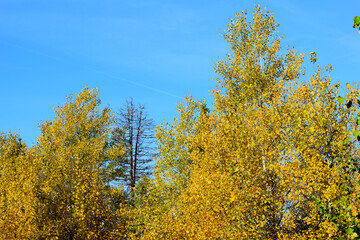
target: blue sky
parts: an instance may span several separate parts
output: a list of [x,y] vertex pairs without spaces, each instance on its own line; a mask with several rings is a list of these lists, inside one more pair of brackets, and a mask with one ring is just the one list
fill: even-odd
[[[0,0],[0,127],[0,131],[17,131],[29,146],[39,134],[38,124],[54,117],[54,108],[64,103],[67,95],[76,95],[86,85],[92,88],[98,87],[104,107],[108,104],[115,110],[122,106],[126,99],[133,97],[136,102],[145,104],[151,117],[155,120],[156,124],[172,120],[176,114],[176,105],[186,95],[191,95],[198,99],[206,98],[211,101],[208,92],[215,87],[213,64],[228,52],[228,47],[219,33],[224,31],[230,18],[245,9],[252,11],[255,4],[259,4],[274,13],[275,17],[280,24],[280,35],[284,35],[283,46],[294,46],[300,52],[305,53],[308,61],[310,51],[318,52],[318,62],[322,65],[332,64],[334,68],[332,75],[334,82],[338,81],[342,84],[359,82],[360,35],[352,26],[352,20],[355,15],[360,15],[360,1],[286,0],[244,0],[200,1],[128,0]],[[304,66],[311,70],[311,65],[307,62]]]

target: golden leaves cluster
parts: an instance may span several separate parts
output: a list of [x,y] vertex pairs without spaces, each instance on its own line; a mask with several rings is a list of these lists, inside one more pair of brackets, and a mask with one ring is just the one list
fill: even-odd
[[[319,199],[328,205],[335,204],[343,193],[338,184],[341,176],[337,159],[347,155],[358,156],[358,148],[356,144],[342,144],[348,130],[354,128],[353,117],[356,109],[348,109],[336,101],[339,89],[332,85],[328,72],[331,68],[319,69],[313,73],[307,81],[301,79],[305,72],[302,66],[304,55],[297,53],[292,47],[283,52],[280,44],[281,40],[276,31],[278,25],[271,13],[263,11],[260,7],[256,7],[250,20],[247,12],[237,15],[235,19],[231,20],[224,36],[230,47],[231,53],[223,60],[216,63],[216,72],[222,77],[217,80],[218,86],[212,93],[214,97],[212,112],[202,110],[205,103],[188,98],[184,104],[179,106],[179,116],[174,122],[160,126],[157,135],[160,151],[154,183],[146,199],[147,203],[141,212],[144,232],[139,238],[146,239],[322,239],[337,238],[342,236],[337,226],[327,216],[333,217],[334,213],[322,211],[316,203]],[[355,89],[347,95],[347,99],[356,99],[359,93],[359,89]],[[349,208],[349,214],[357,214],[358,204],[354,202]],[[357,176],[350,180],[355,184]]]
[[39,126],[41,133],[35,144],[28,149],[18,136],[11,134],[2,134],[0,140],[0,164],[0,209],[1,213],[0,226],[0,239],[118,239],[126,235],[126,218],[124,208],[125,197],[121,189],[108,185],[109,161],[124,154],[125,150],[121,144],[114,147],[109,147],[110,134],[114,118],[113,114],[109,108],[104,108],[100,113],[99,109],[100,101],[97,96],[97,91],[86,87],[79,94],[75,99],[69,97],[66,103],[55,111],[55,118],[51,121],[47,121]]

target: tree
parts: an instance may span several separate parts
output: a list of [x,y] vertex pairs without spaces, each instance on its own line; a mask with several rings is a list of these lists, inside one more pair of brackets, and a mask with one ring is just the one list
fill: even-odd
[[199,131],[198,126],[198,117],[203,111],[207,111],[206,106],[204,101],[196,101],[191,97],[187,97],[184,103],[180,103],[177,107],[179,116],[169,123],[164,123],[157,127],[156,132],[158,154],[156,158],[156,167],[154,170],[154,180],[149,183],[147,177],[142,181],[146,183],[146,194],[141,194],[137,196],[142,201],[134,212],[135,218],[132,225],[137,226],[134,232],[135,238],[141,236],[142,239],[172,239],[173,235],[168,235],[174,232],[174,225],[168,220],[173,217],[172,213],[181,211],[177,207],[177,203],[181,194],[188,186],[191,179],[191,175],[193,167],[193,163],[190,157],[192,151],[189,147],[189,142],[193,136]]
[[143,175],[151,175],[151,162],[155,156],[154,149],[154,121],[149,118],[144,105],[135,105],[131,97],[130,101],[126,101],[124,107],[119,109],[118,114],[117,127],[113,132],[114,139],[122,139],[122,141],[125,145],[127,151],[124,157],[118,159],[120,165],[122,165],[124,169],[124,177],[119,178],[129,187],[130,192],[132,195],[136,184]]
[[[314,201],[318,207],[318,211],[323,217],[328,219],[335,225],[340,236],[347,239],[357,239],[360,235],[360,222],[359,217],[360,197],[358,188],[360,181],[359,175],[360,171],[359,157],[350,151],[346,151],[337,154],[334,160],[335,163],[338,167],[337,171],[340,173],[340,178],[337,184],[338,192],[337,197],[330,202],[326,199],[322,198],[314,198]],[[359,147],[360,135],[358,128],[360,124],[359,117],[360,112],[359,111],[360,101],[355,99],[359,96],[355,88],[347,83],[347,93],[345,97],[338,97],[337,100],[343,107],[350,108],[356,108],[358,112],[349,111],[354,119],[355,126],[347,132],[347,136],[341,141],[343,145]],[[338,83],[335,86],[340,87]]]
[[85,87],[74,100],[70,95],[64,106],[59,106],[55,112],[56,116],[53,120],[40,124],[41,135],[37,138],[36,155],[42,165],[39,174],[39,182],[36,193],[39,203],[37,207],[37,218],[38,232],[42,239],[46,238],[73,239],[112,239],[121,237],[125,232],[124,217],[120,215],[121,209],[121,203],[116,205],[112,204],[112,196],[118,196],[120,190],[106,185],[109,179],[107,175],[111,172],[109,161],[123,154],[124,150],[119,146],[109,147],[110,135],[115,119],[110,109],[106,108],[99,112],[100,101],[97,91]]
[[0,239],[34,239],[37,237],[36,226],[36,217],[35,209],[37,204],[37,200],[35,196],[35,188],[37,180],[37,176],[38,164],[33,156],[32,150],[28,148],[18,135],[12,133],[0,134]]
[[[356,127],[352,119],[356,110],[342,107],[337,100],[338,87],[331,85],[329,74],[331,67],[316,70],[309,80],[300,80],[305,72],[302,66],[304,56],[289,48],[285,51],[281,49],[280,39],[276,30],[278,25],[271,13],[265,12],[257,5],[250,19],[246,11],[236,16],[229,24],[224,36],[230,47],[231,53],[223,60],[216,63],[216,70],[221,78],[217,80],[218,86],[213,92],[214,100],[211,112],[203,111],[193,115],[194,105],[186,106],[178,122],[185,123],[194,116],[193,124],[189,127],[177,124],[169,124],[169,129],[158,135],[158,142],[163,143],[158,160],[153,188],[147,196],[148,206],[143,209],[152,209],[154,216],[145,215],[144,239],[324,239],[344,237],[344,233],[321,211],[314,199],[320,199],[329,204],[334,203],[340,195],[337,183],[342,179],[341,166],[337,161],[337,156],[349,154],[355,156],[360,152],[355,144],[341,144],[347,135],[347,131]],[[168,201],[164,198],[171,185],[176,193],[176,201]],[[359,94],[358,88],[347,93],[347,99],[356,99]],[[187,184],[172,184],[178,176]],[[185,176],[177,175],[184,169]],[[182,151],[174,151],[178,146]],[[358,209],[358,204],[352,207]],[[331,210],[325,213],[331,215]]]

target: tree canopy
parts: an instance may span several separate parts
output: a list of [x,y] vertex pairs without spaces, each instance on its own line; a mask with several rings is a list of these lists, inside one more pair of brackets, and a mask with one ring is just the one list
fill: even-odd
[[[147,169],[150,157],[146,143],[133,139],[143,134],[145,140],[151,139],[143,130],[152,125],[152,120],[146,121],[142,105],[137,111],[131,101],[121,113],[120,128],[115,128],[116,118],[108,106],[101,110],[97,90],[85,88],[74,98],[70,95],[65,104],[56,109],[54,118],[39,125],[41,133],[33,146],[27,147],[18,135],[11,133],[0,134],[0,238],[5,239],[355,239],[360,237],[359,212],[360,204],[359,113],[360,109],[359,88],[348,84],[340,92],[340,84],[331,82],[331,65],[324,67],[316,66],[319,57],[315,51],[310,53],[310,61],[314,66],[314,71],[307,74],[304,67],[305,55],[290,47],[283,48],[282,39],[277,30],[279,25],[271,13],[257,5],[251,14],[245,11],[231,19],[223,36],[229,47],[229,53],[215,64],[217,87],[211,91],[214,100],[211,104],[188,96],[178,107],[178,117],[156,127],[157,155],[153,175],[140,177],[141,173],[148,175]],[[123,187],[112,184],[114,180],[130,178],[131,198],[126,194]]]
[[[158,127],[157,134],[160,150],[154,183],[146,199],[147,207],[141,210],[144,226],[143,239],[300,239],[355,238],[358,225],[357,217],[359,204],[356,187],[358,182],[358,167],[346,178],[351,184],[351,189],[343,189],[340,182],[346,172],[342,163],[348,161],[350,156],[358,156],[358,144],[351,140],[344,142],[348,137],[348,131],[356,128],[353,118],[359,105],[350,108],[338,102],[339,86],[332,85],[330,75],[331,67],[317,68],[307,81],[302,79],[306,71],[302,66],[305,57],[290,46],[285,51],[281,46],[281,38],[276,31],[278,26],[273,15],[257,6],[251,16],[245,11],[231,20],[223,36],[230,46],[230,53],[214,67],[220,78],[216,80],[218,86],[212,93],[214,100],[211,111],[202,111],[202,103],[189,98],[179,108],[180,116],[170,123],[166,123]],[[358,98],[359,90],[348,85],[345,102]],[[353,166],[358,164],[358,157],[352,157]],[[343,200],[343,205],[336,205]]]

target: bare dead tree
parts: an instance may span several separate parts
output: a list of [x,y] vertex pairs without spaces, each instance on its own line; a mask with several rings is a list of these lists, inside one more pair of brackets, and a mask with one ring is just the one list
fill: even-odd
[[123,107],[119,109],[117,119],[117,133],[123,135],[120,137],[127,148],[128,151],[121,161],[123,166],[124,172],[122,180],[128,187],[131,195],[137,182],[143,175],[150,176],[152,167],[151,164],[155,155],[155,146],[154,142],[155,136],[155,125],[153,119],[151,119],[145,109],[145,106],[141,104],[135,105],[132,97],[129,102],[127,100]]

